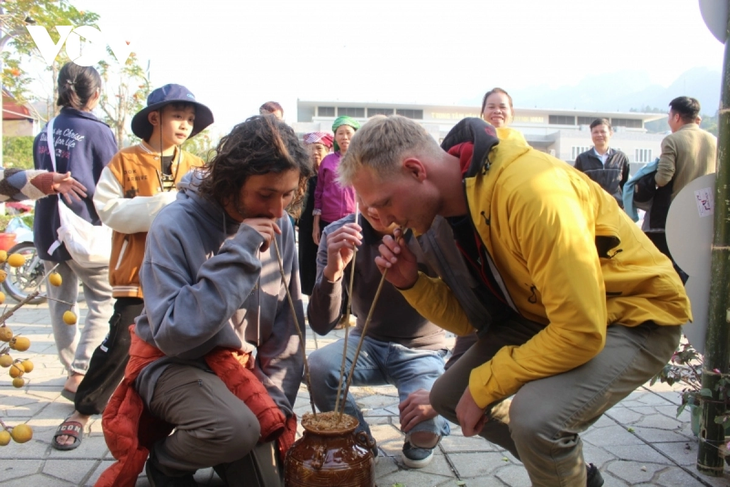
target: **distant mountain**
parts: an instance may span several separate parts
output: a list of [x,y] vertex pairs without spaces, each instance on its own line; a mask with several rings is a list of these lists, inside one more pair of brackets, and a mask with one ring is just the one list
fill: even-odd
[[[576,85],[553,88],[543,85],[517,90],[509,90],[515,101],[516,108],[524,107],[608,111],[627,111],[648,106],[667,110],[668,103],[675,97],[685,95],[697,98],[702,105],[702,113],[713,116],[719,107],[721,80],[721,72],[707,68],[694,68],[685,72],[667,87],[651,83],[648,74],[643,71],[624,71],[606,75],[588,75]],[[464,100],[464,104],[480,105],[481,97],[477,100]]]

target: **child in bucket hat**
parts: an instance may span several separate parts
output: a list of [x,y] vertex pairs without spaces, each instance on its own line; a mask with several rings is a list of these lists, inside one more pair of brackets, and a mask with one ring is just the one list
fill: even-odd
[[132,118],[132,132],[143,140],[139,144],[120,150],[103,170],[95,191],[93,202],[102,222],[113,229],[109,276],[115,300],[114,311],[109,323],[109,332],[103,343],[94,351],[86,374],[79,386],[74,399],[75,411],[57,430],[52,441],[52,447],[61,450],[75,449],[81,442],[81,435],[68,433],[70,424],[82,432],[91,414],[101,414],[117,385],[121,382],[129,355],[130,337],[128,328],[142,311],[143,299],[138,272],[143,260],[147,232],[153,219],[168,204],[174,201],[177,193],[176,185],[190,170],[205,164],[202,159],[181,149],[181,145],[189,138],[198,134],[213,122],[213,115],[209,108],[195,100],[194,96],[185,86],[170,83],[149,93],[146,107]]

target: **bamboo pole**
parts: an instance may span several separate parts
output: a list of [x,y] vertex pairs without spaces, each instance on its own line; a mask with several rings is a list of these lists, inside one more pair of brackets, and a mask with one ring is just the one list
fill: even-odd
[[696,467],[701,473],[714,476],[723,476],[724,460],[720,455],[720,446],[724,443],[725,433],[723,425],[715,423],[715,418],[724,414],[727,408],[727,397],[724,388],[717,390],[724,376],[727,377],[730,361],[730,170],[730,42],[726,38],[724,57],[720,107],[718,119],[718,147],[714,218],[714,233],[711,254],[711,276],[710,299],[703,371],[702,376],[702,388],[711,390],[712,398],[703,397],[701,401],[702,410],[699,437],[699,444]]

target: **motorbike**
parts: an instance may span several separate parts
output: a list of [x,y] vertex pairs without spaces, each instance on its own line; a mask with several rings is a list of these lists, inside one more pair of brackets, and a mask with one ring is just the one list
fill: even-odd
[[34,244],[33,231],[22,219],[16,217],[9,222],[7,231],[16,234],[16,244],[8,251],[8,255],[16,253],[25,256],[25,264],[19,267],[11,267],[7,262],[3,264],[3,270],[8,274],[2,286],[7,295],[18,301],[25,299],[32,292],[39,290],[39,295],[28,303],[33,304],[39,304],[46,301],[47,281],[43,279],[45,273],[43,262],[39,257]]

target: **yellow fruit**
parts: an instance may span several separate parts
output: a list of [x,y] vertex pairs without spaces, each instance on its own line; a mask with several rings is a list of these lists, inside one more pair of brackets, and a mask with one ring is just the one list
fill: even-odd
[[27,337],[21,336],[15,336],[10,340],[9,344],[10,348],[19,351],[27,351],[30,346],[30,341]]
[[0,283],[4,282],[6,280],[7,276],[7,272],[1,269],[0,270]]
[[[5,301],[6,296],[5,295],[3,292],[0,292],[0,305],[4,303]],[[0,282],[2,282],[1,280]]]
[[63,317],[63,321],[68,325],[72,325],[76,324],[77,320],[77,316],[76,315],[73,311],[69,310],[68,310],[64,312]]
[[26,359],[21,362],[21,364],[25,372],[25,373],[29,373],[33,371],[34,367],[34,365],[32,361]]
[[11,440],[11,436],[9,432],[7,430],[3,429],[1,430],[0,431],[0,446],[5,446],[9,444]]
[[9,373],[10,377],[14,378],[21,377],[24,373],[25,372],[21,365],[18,363],[13,363],[9,369]]
[[25,381],[22,377],[18,377],[13,379],[12,384],[15,388],[20,388],[24,386],[25,382]]
[[12,429],[11,434],[13,440],[18,443],[24,443],[32,439],[33,433],[31,427],[26,424],[21,424],[16,426]]
[[7,251],[5,250],[0,250],[0,263],[4,263],[7,259]]
[[13,362],[13,358],[8,354],[2,354],[4,355],[0,355],[0,366],[4,368],[10,367],[10,366]]
[[11,254],[7,259],[7,263],[12,267],[19,267],[25,264],[26,260],[24,256],[20,254]]
[[10,341],[13,336],[13,334],[10,328],[6,326],[2,326],[1,328],[0,326],[0,341],[2,341],[6,342]]
[[61,286],[62,282],[62,278],[60,274],[55,272],[51,274],[50,274],[48,278],[48,281],[51,285],[56,286]]

